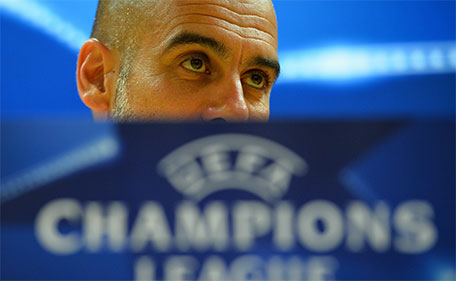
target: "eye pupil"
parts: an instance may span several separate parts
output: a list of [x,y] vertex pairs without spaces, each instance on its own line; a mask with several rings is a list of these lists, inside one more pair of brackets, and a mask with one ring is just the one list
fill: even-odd
[[260,76],[262,75],[254,74],[251,76],[251,80],[256,84],[260,84],[262,83],[262,79],[264,79]]
[[200,59],[194,58],[192,59],[191,59],[190,63],[192,67],[192,68],[197,69],[197,70],[202,68],[203,64],[202,60]]

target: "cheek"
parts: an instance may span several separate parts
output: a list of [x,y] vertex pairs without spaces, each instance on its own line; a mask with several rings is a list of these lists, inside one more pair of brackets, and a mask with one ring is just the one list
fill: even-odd
[[143,114],[148,114],[152,113],[160,115],[165,114],[172,114],[179,116],[193,112],[199,107],[200,101],[200,97],[201,85],[196,85],[195,81],[186,81],[175,77],[166,72],[161,75],[134,77],[130,80],[129,95],[129,102],[134,110],[138,113]]
[[268,121],[270,113],[269,108],[269,99],[267,102],[261,103],[257,103],[254,105],[248,105],[249,109],[249,121],[261,121],[259,122],[265,121],[263,122]]

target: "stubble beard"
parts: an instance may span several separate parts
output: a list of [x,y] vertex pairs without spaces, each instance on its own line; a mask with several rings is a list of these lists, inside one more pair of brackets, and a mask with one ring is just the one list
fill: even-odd
[[120,72],[117,80],[116,91],[114,101],[114,107],[112,108],[111,117],[114,122],[131,122],[137,120],[133,111],[129,105],[128,90],[128,82],[131,71],[133,59],[134,55],[128,52],[124,57],[120,66]]

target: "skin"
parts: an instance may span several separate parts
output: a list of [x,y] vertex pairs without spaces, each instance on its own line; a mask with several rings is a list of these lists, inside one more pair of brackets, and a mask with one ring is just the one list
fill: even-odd
[[84,103],[91,108],[96,119],[136,120],[179,121],[185,120],[204,121],[218,120],[235,121],[267,121],[269,117],[269,101],[272,86],[278,74],[277,53],[277,25],[274,10],[269,0],[259,1],[250,0],[238,1],[208,0],[167,0],[160,14],[159,20],[140,23],[150,25],[136,39],[137,44],[134,57],[131,62],[127,80],[119,79],[121,56],[117,50],[111,50],[95,39],[88,40],[81,49],[78,62],[77,80],[80,96]]

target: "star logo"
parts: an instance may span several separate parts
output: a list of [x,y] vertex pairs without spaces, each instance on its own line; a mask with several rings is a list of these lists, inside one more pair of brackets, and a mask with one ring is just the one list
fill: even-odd
[[222,134],[198,139],[182,146],[173,151],[160,161],[158,165],[158,172],[164,176],[175,189],[187,197],[199,201],[216,192],[229,189],[243,190],[256,195],[266,201],[273,201],[279,199],[287,192],[293,176],[302,176],[306,174],[308,166],[305,160],[295,153],[282,145],[260,137],[242,134]]

